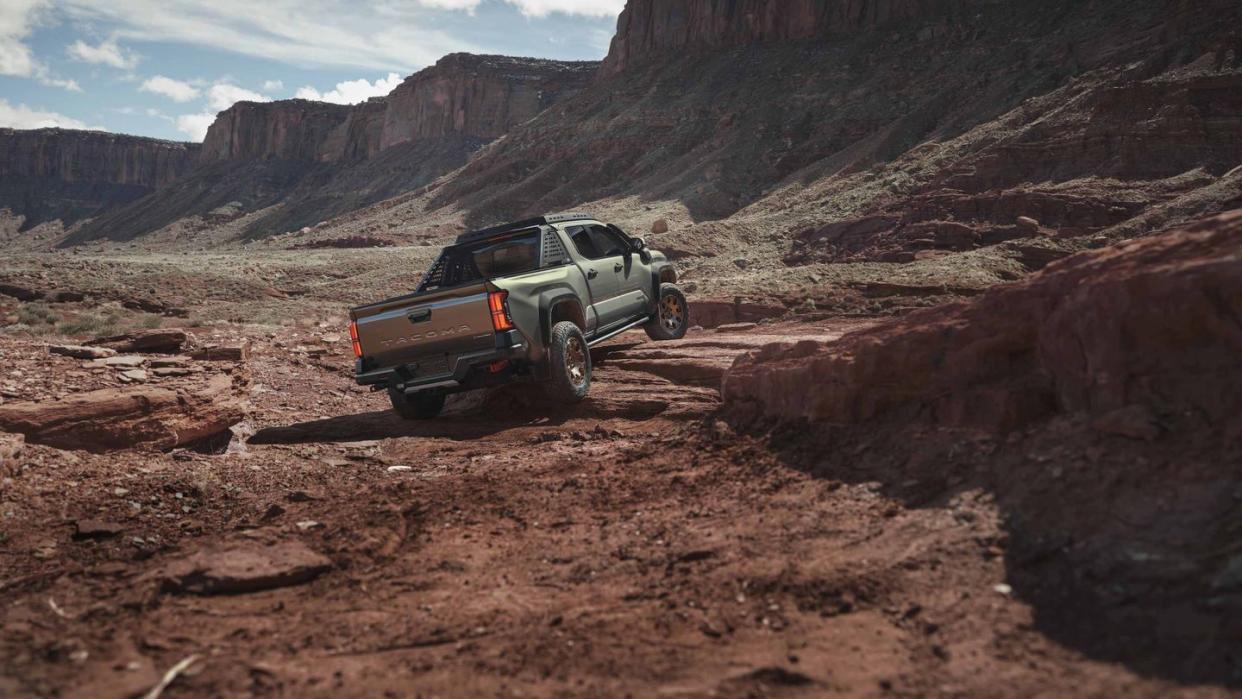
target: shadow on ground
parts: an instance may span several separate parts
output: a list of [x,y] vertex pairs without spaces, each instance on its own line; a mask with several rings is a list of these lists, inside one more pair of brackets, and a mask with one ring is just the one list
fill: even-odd
[[[1027,432],[1003,436],[921,427],[913,419],[854,427],[784,426],[763,434],[769,447],[785,465],[814,477],[851,483],[881,483],[883,494],[910,508],[951,508],[955,497],[971,490],[994,498],[1007,536],[1001,541],[1007,578],[1016,596],[1033,607],[1036,631],[1093,659],[1124,664],[1134,672],[1187,686],[1214,685],[1237,689],[1242,685],[1242,472],[1222,465],[1242,463],[1242,445],[1201,424],[1171,424],[1155,443],[1096,433],[1077,417],[1059,417]],[[734,424],[753,433],[759,428],[743,419]]]

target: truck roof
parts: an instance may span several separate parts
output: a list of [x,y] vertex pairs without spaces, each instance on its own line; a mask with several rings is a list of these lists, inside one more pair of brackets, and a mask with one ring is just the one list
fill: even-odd
[[518,230],[551,224],[582,220],[595,220],[595,217],[588,214],[575,212],[552,214],[518,221],[462,234],[456,239],[455,244],[459,245],[477,242]]

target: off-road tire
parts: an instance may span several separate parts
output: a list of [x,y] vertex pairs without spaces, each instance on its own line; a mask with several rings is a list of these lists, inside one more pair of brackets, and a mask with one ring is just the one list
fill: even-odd
[[558,402],[571,404],[580,402],[588,395],[591,381],[592,368],[589,348],[581,329],[572,321],[561,321],[551,328],[549,347],[549,357],[551,378],[546,387],[549,397]]
[[443,409],[446,397],[443,393],[428,392],[416,393],[408,396],[390,385],[388,393],[394,411],[404,419],[409,420],[428,420],[433,419],[439,415]]
[[662,283],[660,287],[656,313],[644,328],[648,336],[654,341],[666,341],[680,339],[685,336],[689,322],[689,308],[688,303],[683,293],[676,285],[669,283]]

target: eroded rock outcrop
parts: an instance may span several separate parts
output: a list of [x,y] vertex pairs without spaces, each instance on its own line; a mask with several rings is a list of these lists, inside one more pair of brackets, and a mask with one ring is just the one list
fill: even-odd
[[553,104],[581,90],[593,76],[599,64],[595,62],[568,62],[499,56],[486,56],[458,53],[444,57],[434,65],[409,77],[391,93],[384,119],[381,149],[414,140],[454,135],[473,137],[490,141],[508,132],[512,127],[529,120]]
[[164,386],[146,385],[134,388],[107,388],[70,396],[59,400],[0,404],[0,431],[23,434],[28,442],[66,449],[79,449],[97,452],[124,449],[168,449],[191,444],[227,433],[228,428],[244,419],[247,408],[244,375],[216,374],[205,381]]
[[458,53],[444,57],[434,65],[410,76],[388,96],[349,106],[297,99],[263,103],[240,102],[217,115],[203,143],[202,163],[236,160],[280,160],[332,162],[367,159],[388,148],[412,141],[462,135],[486,142],[505,134],[515,125],[527,121],[557,101],[582,89],[593,75],[599,64],[595,62],[567,62]]
[[39,223],[59,219],[67,225],[103,210],[134,201],[187,172],[196,162],[199,145],[102,132],[57,129],[17,130],[2,127],[0,131],[0,206],[26,218],[23,226],[28,228]]
[[765,417],[855,424],[892,415],[944,425],[1010,429],[1062,412],[1082,412],[1103,416],[1140,404],[1156,415],[1191,412],[1211,421],[1224,421],[1242,407],[1242,250],[1242,213],[1241,209],[1173,232],[1058,261],[1027,281],[992,289],[975,300],[919,311],[829,344],[811,341],[769,346],[738,359],[724,379],[723,393],[734,410],[752,410]]
[[103,237],[125,241],[195,215],[211,220],[221,218],[217,212],[227,212],[226,221],[263,209],[272,209],[246,224],[246,234],[255,238],[294,231],[420,187],[465,164],[472,153],[553,105],[582,90],[597,70],[599,62],[574,62],[453,54],[411,76],[388,96],[349,106],[295,99],[264,103],[240,102],[219,114],[205,137],[199,167],[154,197],[145,198],[96,219],[65,241],[68,245]]
[[796,40],[873,28],[897,21],[934,17],[941,21],[951,21],[974,5],[986,4],[981,0],[710,0],[630,0],[618,20],[618,28],[602,70],[603,74],[613,74],[649,57],[687,49],[718,47],[765,41]]
[[203,143],[202,163],[206,164],[223,161],[276,159],[298,161],[314,161],[319,159],[321,149],[330,136],[349,118],[351,111],[349,106],[295,99],[268,103],[240,102],[220,113],[209,128]]

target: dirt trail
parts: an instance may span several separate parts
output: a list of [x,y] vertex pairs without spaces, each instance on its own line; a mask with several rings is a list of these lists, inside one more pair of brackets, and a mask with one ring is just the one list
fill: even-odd
[[291,330],[254,335],[252,438],[224,453],[81,453],[31,445],[3,480],[0,555],[0,696],[135,696],[181,659],[199,656],[164,696],[965,696],[1226,694],[1220,687],[1176,684],[1056,643],[1037,629],[1034,609],[1007,586],[1006,534],[990,492],[962,483],[941,500],[891,496],[892,483],[816,474],[781,449],[798,435],[742,436],[716,417],[718,373],[735,354],[771,340],[831,337],[868,323],[839,318],[816,325],[769,325],[728,333],[697,333],[680,343],[653,347],[632,333],[594,352],[598,371],[591,399],[578,410],[557,410],[506,391],[433,423],[406,423],[389,414],[383,397],[350,384],[346,346],[323,355],[303,351],[314,334]]

